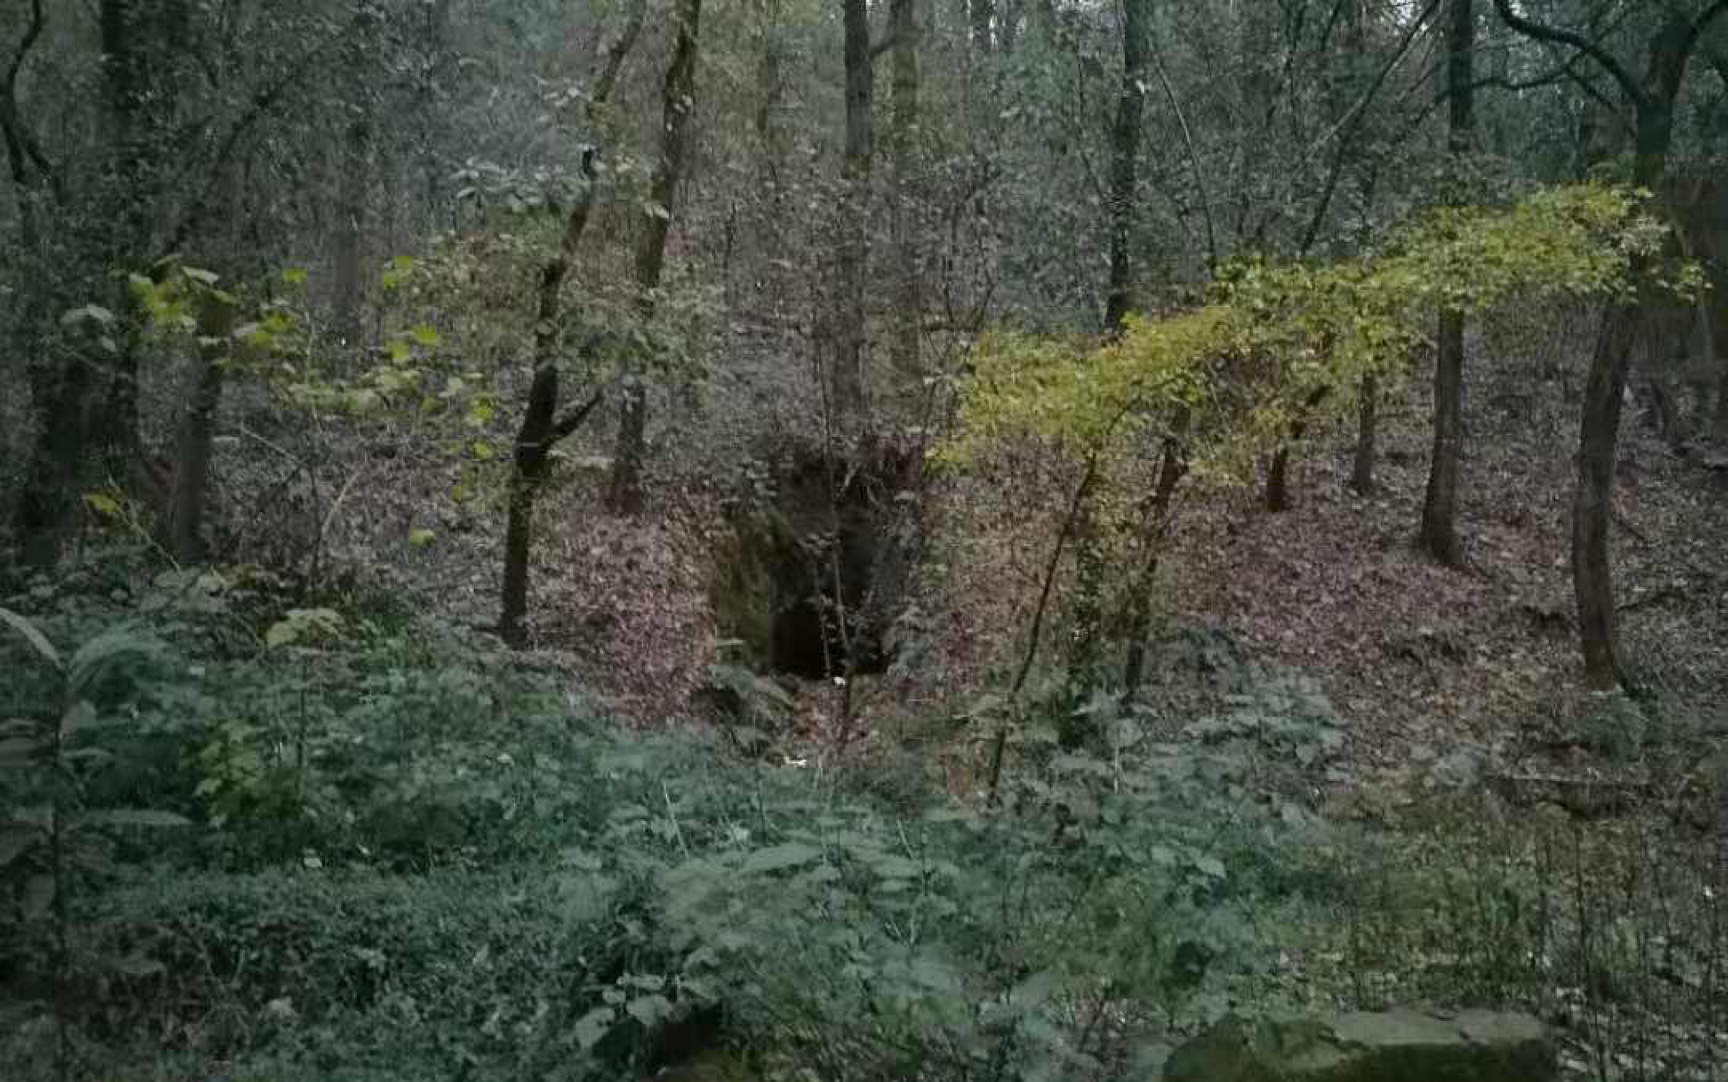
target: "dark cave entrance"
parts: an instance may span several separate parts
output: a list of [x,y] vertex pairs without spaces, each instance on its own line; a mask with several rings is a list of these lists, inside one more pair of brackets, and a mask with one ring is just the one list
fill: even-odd
[[[721,631],[741,643],[749,665],[765,671],[819,681],[846,673],[879,674],[890,663],[889,631],[901,600],[909,561],[898,495],[909,467],[905,457],[883,455],[863,465],[831,470],[817,452],[785,453],[772,467],[773,483],[731,508],[729,535],[718,557],[714,604]],[[846,480],[832,487],[829,479],[837,473]]]

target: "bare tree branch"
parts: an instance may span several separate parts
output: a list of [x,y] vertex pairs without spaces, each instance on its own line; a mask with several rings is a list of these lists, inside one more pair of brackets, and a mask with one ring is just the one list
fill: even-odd
[[1417,19],[1412,22],[1399,46],[1381,67],[1363,94],[1321,143],[1335,135],[1339,136],[1337,147],[1330,164],[1321,197],[1312,214],[1299,246],[1299,251],[1305,254],[1317,240],[1343,172],[1356,134],[1371,102],[1377,96],[1389,75],[1404,59],[1421,30],[1438,9],[1440,0],[1430,0]]
[[549,432],[546,444],[550,446],[573,434],[583,423],[589,415],[603,401],[604,393],[603,389],[594,391],[584,403],[558,420]]
[[330,48],[344,40],[344,33],[340,31],[332,34],[296,61],[279,80],[260,89],[254,96],[247,110],[231,126],[208,165],[202,189],[176,224],[163,251],[156,254],[157,259],[176,252],[188,239],[207,211],[209,200],[242,139],[293,89],[314,70],[317,61],[323,58]]
[[1201,206],[1206,233],[1209,269],[1216,269],[1219,259],[1210,192],[1207,186],[1195,143],[1187,120],[1156,50],[1151,57],[1153,67],[1180,127]]
[[[1502,20],[1515,31],[1534,40],[1568,47],[1591,58],[1612,77],[1631,103],[1642,105],[1646,97],[1645,91],[1636,77],[1598,42],[1572,31],[1536,22],[1522,16],[1513,8],[1511,0],[1494,0],[1495,10]],[[1728,7],[1728,0],[1717,0],[1716,8]]]

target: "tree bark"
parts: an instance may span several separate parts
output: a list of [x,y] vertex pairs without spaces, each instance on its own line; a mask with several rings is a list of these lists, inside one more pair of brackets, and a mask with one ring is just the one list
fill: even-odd
[[995,13],[995,0],[970,0],[969,7],[973,49],[980,55],[988,57],[993,51],[992,25]]
[[1433,447],[1419,538],[1422,550],[1444,565],[1457,566],[1462,559],[1456,531],[1456,508],[1461,439],[1462,375],[1465,322],[1461,313],[1450,311],[1440,315],[1436,349],[1436,369],[1433,387]]
[[1158,476],[1147,514],[1148,525],[1142,531],[1143,557],[1141,567],[1129,588],[1124,621],[1127,650],[1123,674],[1122,703],[1131,703],[1143,682],[1147,638],[1151,632],[1152,608],[1151,602],[1163,541],[1167,531],[1174,494],[1188,467],[1182,446],[1191,419],[1184,411],[1175,421],[1171,435],[1165,442]]
[[1275,449],[1270,464],[1263,496],[1264,507],[1270,513],[1283,513],[1292,507],[1289,485],[1290,448],[1301,441],[1306,433],[1311,413],[1330,395],[1330,387],[1321,387],[1313,390],[1296,408],[1288,429],[1286,441]]
[[[675,210],[677,187],[684,169],[688,127],[695,103],[695,76],[701,0],[678,0],[674,49],[664,80],[661,154],[650,185],[650,207],[638,245],[635,260],[638,316],[645,325],[653,316],[664,263],[665,246]],[[645,502],[642,479],[647,409],[647,386],[639,374],[626,381],[608,505],[614,513],[630,515],[641,513]]]
[[[1599,691],[1616,688],[1622,677],[1616,646],[1610,550],[1610,528],[1618,434],[1631,357],[1640,327],[1642,307],[1635,299],[1609,306],[1586,383],[1577,456],[1578,478],[1572,513],[1572,566],[1586,685]],[[1674,106],[1691,53],[1709,22],[1728,11],[1728,3],[1716,0],[1693,20],[1671,11],[1649,42],[1643,78],[1636,78],[1596,44],[1562,41],[1587,53],[1617,81],[1635,109],[1633,184],[1660,193],[1673,133]],[[1519,18],[1506,0],[1494,0],[1503,20],[1528,35],[1553,41],[1557,32]],[[1631,270],[1634,280],[1644,280],[1650,269],[1648,258],[1633,258]]]
[[1109,276],[1105,317],[1106,330],[1117,332],[1132,304],[1133,284],[1131,246],[1138,178],[1138,160],[1149,58],[1148,39],[1152,0],[1124,0],[1123,47],[1124,64],[1112,137],[1112,158],[1110,196]]
[[[1462,380],[1465,322],[1461,312],[1447,311],[1440,313],[1433,390],[1433,444],[1419,537],[1421,549],[1443,564],[1455,567],[1462,559],[1456,527],[1458,488],[1462,440]],[[1456,162],[1470,151],[1474,127],[1474,50],[1475,28],[1474,0],[1451,0],[1446,34],[1448,111],[1448,148]]]
[[1288,477],[1289,451],[1288,445],[1281,445],[1274,451],[1269,467],[1263,501],[1265,509],[1272,513],[1283,513],[1291,508]]
[[[97,362],[95,342],[86,337],[59,356],[35,358],[33,398],[38,424],[17,512],[23,559],[34,565],[52,564],[74,532],[79,505],[78,488],[94,451],[106,451],[114,475],[129,478],[138,447],[138,334],[128,288],[122,280],[109,305],[119,322],[108,334],[117,347]],[[147,7],[138,0],[101,0],[96,13],[102,59],[99,85],[103,142],[99,183],[92,187],[95,202],[82,208],[84,227],[94,230],[80,245],[88,263],[74,271],[88,289],[101,289],[112,271],[133,269],[148,245],[154,201],[147,164],[151,146],[153,109],[165,109],[172,87],[153,87],[151,57],[161,31],[180,12],[178,2]],[[1,111],[9,158],[35,164],[31,187],[56,187],[57,178],[44,177],[48,163],[14,111],[17,63],[10,69]],[[46,26],[42,7],[35,3],[18,63]]]
[[162,532],[163,543],[175,561],[184,566],[198,564],[205,556],[202,538],[216,415],[225,379],[225,367],[235,320],[234,302],[213,289],[203,289],[199,298],[198,330],[198,369],[190,402],[181,422],[174,468]]
[[1612,690],[1622,675],[1616,654],[1615,617],[1609,530],[1617,440],[1630,361],[1639,326],[1639,310],[1635,304],[1617,304],[1606,312],[1586,383],[1577,458],[1578,478],[1572,513],[1572,567],[1586,682],[1594,690]]
[[333,298],[332,329],[343,351],[350,354],[358,351],[362,343],[363,244],[366,214],[367,168],[370,128],[365,116],[357,116],[350,123],[344,137],[341,156],[339,188],[336,211],[338,219],[333,248]]
[[1376,483],[1378,380],[1372,373],[1363,377],[1359,388],[1358,411],[1358,430],[1353,461],[1351,488],[1358,494],[1364,496],[1372,495],[1376,489]]
[[890,32],[893,42],[893,120],[894,124],[892,192],[895,251],[895,298],[893,324],[892,360],[903,398],[914,402],[924,374],[921,355],[922,310],[923,304],[915,181],[919,146],[919,31],[916,0],[890,0]]
[[1714,416],[1711,428],[1713,438],[1719,441],[1728,442],[1728,349],[1723,349],[1724,355],[1715,359],[1719,369]]
[[[1137,201],[1138,160],[1149,58],[1148,40],[1151,0],[1125,0],[1122,44],[1124,65],[1112,133],[1112,161],[1109,206],[1110,256],[1106,311],[1104,317],[1106,336],[1119,337],[1132,304],[1133,282],[1131,239]],[[1068,682],[1072,697],[1088,695],[1097,683],[1103,600],[1104,560],[1095,509],[1089,496],[1080,508],[1074,532],[1076,575]],[[1073,719],[1063,725],[1063,743],[1070,746],[1083,741],[1088,732]]]
[[[1711,420],[1709,431],[1715,440],[1728,442],[1728,274],[1719,272],[1712,277],[1717,281],[1712,296],[1701,301],[1700,321],[1707,364],[1715,366],[1717,372],[1714,416]],[[1728,261],[1728,252],[1718,255],[1718,261]]]
[[75,528],[79,504],[78,491],[85,453],[85,407],[93,382],[92,362],[84,355],[91,348],[87,343],[62,360],[37,359],[32,369],[37,373],[32,398],[37,424],[37,436],[21,491],[15,524],[21,541],[21,559],[25,565],[40,567],[53,564],[61,555]]
[[1020,24],[1024,0],[1002,0],[998,30],[999,50],[1004,57],[1012,56],[1018,47]]
[[[109,168],[105,181],[105,201],[114,223],[105,235],[102,256],[103,272],[134,270],[148,258],[153,222],[154,182],[150,169],[156,117],[165,111],[174,88],[156,77],[156,55],[185,18],[180,2],[148,3],[143,0],[101,0],[99,12],[103,104]],[[105,393],[90,430],[98,448],[107,452],[110,470],[117,476],[130,476],[129,462],[139,453],[139,356],[142,328],[123,279],[113,309],[122,316],[122,326],[114,337],[119,348],[105,367],[108,377]]]
[[[561,292],[591,214],[598,186],[598,149],[592,145],[583,153],[582,170],[586,183],[564,221],[559,250],[542,268],[537,291],[533,376],[523,420],[515,440],[512,474],[508,492],[507,526],[498,632],[512,646],[524,645],[534,510],[554,445],[578,429],[602,398],[598,391],[568,415],[559,419],[560,389],[559,361],[562,309]],[[604,126],[604,110],[625,59],[641,32],[647,0],[634,0],[620,34],[610,47],[589,99],[588,119],[596,130]]]
[[847,428],[865,419],[867,346],[866,297],[869,250],[868,215],[873,153],[873,108],[874,86],[867,0],[844,0],[845,136],[838,224],[836,325],[834,335],[834,357],[828,375],[831,410],[836,427]]
[[[1067,681],[1070,707],[1079,707],[1098,684],[1100,643],[1102,635],[1103,595],[1105,564],[1094,495],[1089,491],[1080,504],[1074,524],[1075,574],[1074,601],[1072,606]],[[1091,718],[1076,714],[1072,709],[1064,712],[1059,728],[1062,746],[1071,748],[1081,746],[1092,734]]]

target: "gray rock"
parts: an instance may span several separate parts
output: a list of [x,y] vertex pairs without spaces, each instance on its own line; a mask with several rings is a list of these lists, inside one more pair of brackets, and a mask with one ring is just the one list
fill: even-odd
[[1479,1010],[1450,1013],[1400,1009],[1384,1012],[1355,1012],[1324,1016],[1249,1020],[1232,1014],[1174,1051],[1165,1065],[1164,1082],[1550,1082],[1558,1076],[1555,1048],[1543,1024],[1528,1015]]

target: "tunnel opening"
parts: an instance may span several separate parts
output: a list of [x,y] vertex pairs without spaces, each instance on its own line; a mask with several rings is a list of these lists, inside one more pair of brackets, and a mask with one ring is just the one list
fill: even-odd
[[759,670],[814,680],[884,672],[893,656],[888,640],[894,614],[902,601],[905,560],[896,499],[906,476],[906,460],[886,455],[837,470],[810,449],[793,449],[756,474],[749,497],[734,500],[728,510],[729,528],[716,561],[715,614],[722,633],[741,646],[747,662]]

